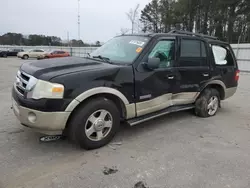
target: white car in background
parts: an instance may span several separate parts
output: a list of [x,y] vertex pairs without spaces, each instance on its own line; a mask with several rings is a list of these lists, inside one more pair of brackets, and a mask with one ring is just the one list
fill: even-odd
[[41,49],[32,49],[32,50],[21,52],[20,51],[17,55],[18,58],[26,59],[33,58],[37,58],[39,56],[46,54],[46,51],[45,51]]

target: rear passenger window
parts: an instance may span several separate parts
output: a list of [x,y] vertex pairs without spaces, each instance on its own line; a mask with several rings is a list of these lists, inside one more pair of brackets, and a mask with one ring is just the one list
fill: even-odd
[[180,59],[179,64],[181,67],[194,66],[207,66],[207,53],[206,49],[205,42],[199,40],[183,39],[181,40],[181,44]]
[[182,40],[181,45],[181,57],[200,57],[201,55],[200,45],[200,41],[194,40],[184,40],[186,39]]
[[215,64],[221,66],[234,66],[234,60],[232,54],[229,49],[226,48],[221,46],[215,45],[213,45],[212,48],[213,53],[215,61]]

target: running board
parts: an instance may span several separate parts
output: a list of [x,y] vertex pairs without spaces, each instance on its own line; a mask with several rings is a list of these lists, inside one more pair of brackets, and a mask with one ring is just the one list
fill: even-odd
[[183,111],[191,109],[195,108],[194,107],[193,103],[192,105],[184,105],[172,106],[160,111],[149,114],[135,118],[128,120],[127,123],[131,126],[132,126],[148,121],[161,116],[175,112]]

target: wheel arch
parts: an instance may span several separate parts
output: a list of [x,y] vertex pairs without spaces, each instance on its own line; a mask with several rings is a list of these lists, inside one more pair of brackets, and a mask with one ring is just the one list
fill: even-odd
[[209,88],[213,88],[217,90],[218,90],[218,91],[220,95],[220,99],[223,100],[225,99],[226,91],[226,87],[224,83],[222,81],[218,80],[214,80],[209,82],[208,82],[201,91],[200,94],[206,89]]
[[127,119],[135,117],[135,104],[130,104],[126,97],[119,91],[115,89],[106,87],[97,87],[99,88],[94,88],[86,91],[81,94],[74,99],[68,106],[64,111],[71,112],[69,119],[68,117],[68,122],[73,115],[75,111],[87,102],[92,99],[99,97],[103,97],[108,99],[114,102],[120,112],[121,118],[122,119]]

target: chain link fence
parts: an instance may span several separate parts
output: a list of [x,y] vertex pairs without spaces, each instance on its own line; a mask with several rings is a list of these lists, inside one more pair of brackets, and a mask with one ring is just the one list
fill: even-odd
[[241,71],[250,72],[250,44],[233,44],[231,45],[233,49],[235,54],[238,61],[239,68]]
[[59,50],[63,50],[68,52],[73,56],[85,57],[87,54],[92,52],[98,48],[99,47],[74,47],[56,46],[14,46],[4,45],[0,45],[0,50],[4,50],[19,49],[23,49],[25,51],[33,49],[41,49],[46,51]]
[[[70,53],[72,57],[73,56],[78,56],[83,57],[87,56],[87,54],[92,52],[98,48],[96,47],[74,47],[54,46],[6,46],[0,45],[0,50],[23,49],[23,50],[38,49],[42,49],[46,51],[57,50],[64,50]],[[243,71],[250,72],[250,44],[233,44],[231,45],[234,51],[237,58],[239,67],[241,71]]]

